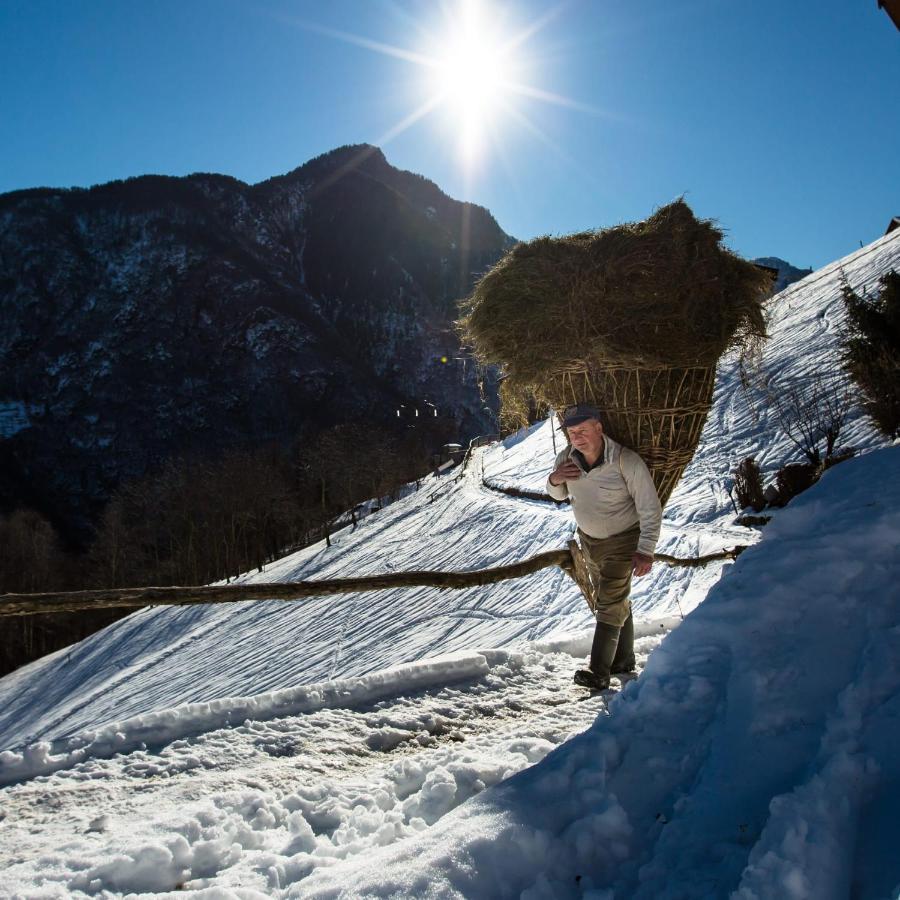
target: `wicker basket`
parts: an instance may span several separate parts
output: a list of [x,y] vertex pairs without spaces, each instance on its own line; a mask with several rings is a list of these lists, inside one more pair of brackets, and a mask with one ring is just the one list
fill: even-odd
[[715,381],[715,367],[676,368],[672,367],[640,368],[609,367],[604,369],[565,371],[549,378],[540,388],[541,395],[549,405],[557,409],[579,402],[591,402],[601,409],[604,429],[612,438],[637,452],[649,468],[662,504],[666,503],[692,457],[701,435],[711,403]]

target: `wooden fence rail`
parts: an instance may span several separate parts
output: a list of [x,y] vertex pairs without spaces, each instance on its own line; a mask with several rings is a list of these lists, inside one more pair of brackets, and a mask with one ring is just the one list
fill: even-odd
[[[128,588],[53,593],[13,594],[0,595],[0,617],[19,616],[112,608],[137,608],[159,605],[181,605],[223,603],[256,600],[296,600],[308,597],[403,587],[428,586],[443,589],[464,589],[522,577],[552,566],[558,566],[575,578],[590,606],[590,588],[583,575],[585,568],[578,545],[570,540],[568,548],[542,553],[518,563],[481,570],[459,572],[413,571],[339,579],[294,582],[186,587],[181,586]],[[698,558],[684,559],[658,554],[656,559],[672,566],[699,566],[715,560],[735,558],[745,547],[736,548]]]

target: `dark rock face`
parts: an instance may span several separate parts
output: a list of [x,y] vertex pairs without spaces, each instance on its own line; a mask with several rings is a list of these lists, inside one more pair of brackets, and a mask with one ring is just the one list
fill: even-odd
[[778,277],[774,289],[774,293],[778,293],[786,287],[793,283],[802,279],[812,273],[813,269],[799,269],[784,260],[777,257],[767,257],[763,258],[755,258],[753,262],[778,270]]
[[470,291],[475,274],[490,266],[512,242],[485,209],[452,200],[425,178],[390,167],[379,149],[363,145],[335,150],[286,175],[252,186],[222,175],[199,174],[181,178],[147,176],[81,190],[36,189],[0,195],[0,509],[25,503],[49,515],[71,535],[83,534],[117,482],[146,471],[175,453],[214,453],[234,446],[286,440],[341,421],[388,422],[401,406],[455,419],[461,439],[493,428],[492,413],[481,396],[472,361],[462,359],[452,325],[458,299]]

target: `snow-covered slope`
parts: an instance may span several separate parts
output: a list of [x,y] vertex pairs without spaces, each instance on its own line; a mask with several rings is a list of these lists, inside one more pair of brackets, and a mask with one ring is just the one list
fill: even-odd
[[[313,897],[628,898],[896,898],[900,885],[894,822],[900,794],[900,609],[894,586],[900,576],[900,449],[894,446],[842,464],[791,505],[663,645],[651,635],[638,640],[642,676],[621,691],[580,701],[570,682],[572,658],[552,646],[474,652],[295,694],[259,696],[251,709],[233,703],[234,724],[223,728],[207,718],[205,732],[103,760],[89,757],[73,768],[3,790],[1,861],[12,897],[112,896],[132,892],[173,898],[188,890],[209,898]],[[167,718],[122,724],[124,736],[142,723],[144,737],[180,718],[174,709]]]
[[[40,738],[60,738],[97,725],[180,704],[256,693],[367,673],[392,665],[479,646],[501,647],[589,628],[589,614],[573,583],[556,569],[529,578],[465,592],[411,589],[331,597],[297,603],[270,602],[207,607],[150,609],[132,615],[79,644],[0,680],[0,747],[17,747]],[[321,544],[292,555],[245,579],[259,581],[336,577],[415,568],[470,569],[507,563],[564,545],[574,528],[568,509],[503,496],[482,486],[479,462],[455,485],[448,476],[427,480],[418,492],[366,519],[356,530],[340,532],[330,549]],[[660,549],[681,557],[754,541],[757,533],[733,525],[733,512],[726,488],[736,462],[752,453],[768,473],[798,455],[759,396],[748,398],[740,383],[736,359],[722,363],[712,411],[695,458],[667,506]],[[841,272],[857,290],[873,286],[883,272],[900,265],[900,234],[894,233],[793,285],[773,299],[766,362],[776,381],[807,375],[836,353]],[[484,451],[484,474],[489,484],[511,483],[540,490],[554,453],[549,424]],[[719,576],[719,568],[673,570],[657,565],[652,575],[636,583],[634,602],[639,619],[689,612]],[[862,447],[873,446],[878,439],[858,412],[850,416],[843,442]]]
[[[729,886],[788,870],[792,852],[801,875],[812,863],[789,841],[791,790],[801,789],[798,831],[812,827],[819,773],[838,753],[814,751],[832,720],[849,735],[851,712],[835,699],[842,685],[857,685],[860,711],[883,689],[877,672],[856,671],[873,591],[889,596],[898,534],[887,503],[896,491],[897,450],[845,463],[769,524],[764,544],[741,557],[704,605],[652,655],[648,671],[591,730],[529,773],[463,809],[438,840],[428,827],[485,787],[537,760],[606,710],[606,697],[569,712],[571,656],[585,653],[592,622],[574,583],[557,570],[466,592],[408,589],[309,600],[144,610],[67,649],[0,679],[0,781],[57,771],[0,793],[0,829],[16,828],[13,857],[22,896],[64,896],[58,890],[162,890],[183,882],[303,896],[314,888],[334,897],[361,877],[376,896],[398,888],[418,896],[427,872],[415,859],[430,860],[440,871],[434,895],[586,896],[591,881],[629,897],[674,862],[679,852],[712,854]],[[567,508],[505,496],[492,488],[506,484],[540,490],[552,460],[554,435],[545,422],[477,454],[461,478],[451,471],[336,536],[331,548],[317,544],[245,578],[256,581],[345,576],[413,568],[470,569],[510,562],[564,545],[574,529]],[[734,464],[751,453],[769,474],[798,454],[760,398],[742,391],[736,360],[725,360],[699,450],[667,507],[660,550],[684,557],[759,540],[759,532],[737,526],[727,487]],[[841,272],[858,291],[900,264],[900,231],[791,286],[773,299],[766,365],[776,383],[807,376],[836,352]],[[674,570],[658,564],[633,595],[645,655],[673,621],[695,609],[722,577],[723,566]],[[394,850],[399,881],[369,869],[344,875],[337,863],[421,831],[412,849]],[[740,735],[758,735],[786,755],[743,790],[739,784],[762,760],[745,756],[726,762]],[[490,736],[479,726],[453,752],[450,720],[489,720],[515,710],[517,684],[522,720]],[[841,442],[870,450],[884,443],[854,409]],[[716,790],[725,817],[747,810],[746,830],[712,843]],[[41,854],[70,836],[53,809],[68,810],[88,833],[44,865]],[[161,801],[134,803],[134,779],[176,778]],[[381,764],[355,782],[353,758],[400,749],[404,759]],[[521,863],[506,869],[483,837],[495,827],[508,837],[496,845]],[[551,856],[569,861],[583,880],[567,886]],[[334,736],[324,749],[314,737],[362,733],[363,750]],[[690,890],[687,870],[678,896],[719,896]],[[790,891],[745,896],[843,896]],[[566,829],[586,815],[582,838]],[[779,795],[779,811],[766,818],[769,798]],[[528,816],[543,805],[551,824]],[[196,776],[207,769],[220,773],[219,783]],[[318,866],[334,867],[331,874],[306,878]],[[442,856],[442,843],[456,848],[454,861]],[[837,833],[822,819],[823,842]],[[881,792],[892,790],[889,762]],[[466,753],[484,744],[481,762]],[[126,853],[104,867],[113,848]],[[790,648],[804,646],[794,666]],[[830,671],[817,678],[822,657]]]

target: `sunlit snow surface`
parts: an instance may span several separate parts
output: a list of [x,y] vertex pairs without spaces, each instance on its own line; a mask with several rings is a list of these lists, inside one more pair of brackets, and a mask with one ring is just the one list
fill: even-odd
[[[669,627],[711,595],[653,654],[642,677],[605,710],[610,694],[579,702],[570,681],[574,658],[587,651],[592,622],[575,586],[558,570],[471,591],[399,590],[311,600],[141,611],[77,645],[0,679],[0,782],[21,782],[0,792],[1,891],[24,897],[209,888],[204,896],[713,897],[847,897],[896,897],[900,870],[892,861],[890,812],[900,804],[897,771],[897,665],[898,451],[891,448],[839,466],[767,525],[763,543],[726,568],[672,569],[659,564],[634,586],[642,661]],[[452,471],[337,535],[332,547],[310,547],[245,580],[274,581],[417,569],[471,569],[515,561],[565,544],[573,529],[568,508],[506,496],[493,489],[507,484],[540,491],[554,454],[551,427],[548,422],[477,453],[459,481]],[[660,550],[682,557],[758,541],[760,533],[737,525],[726,487],[735,463],[752,453],[768,474],[798,455],[761,399],[741,389],[735,360],[724,361],[700,449],[667,507]],[[859,292],[900,261],[898,232],[788,288],[772,301],[766,365],[776,384],[810,373],[835,354],[842,273]],[[883,443],[854,409],[841,442],[871,450]],[[590,730],[514,780],[486,791],[595,721]]]
[[900,448],[889,448],[830,470],[818,486],[799,498],[768,529],[761,545],[745,553],[705,601],[651,656],[640,678],[627,686],[592,727],[537,765],[459,809],[414,843],[356,860],[345,869],[317,871],[295,896],[391,896],[567,898],[571,897],[704,898],[735,896],[742,898],[894,898],[900,890],[900,863],[895,848],[900,791],[900,673]]

